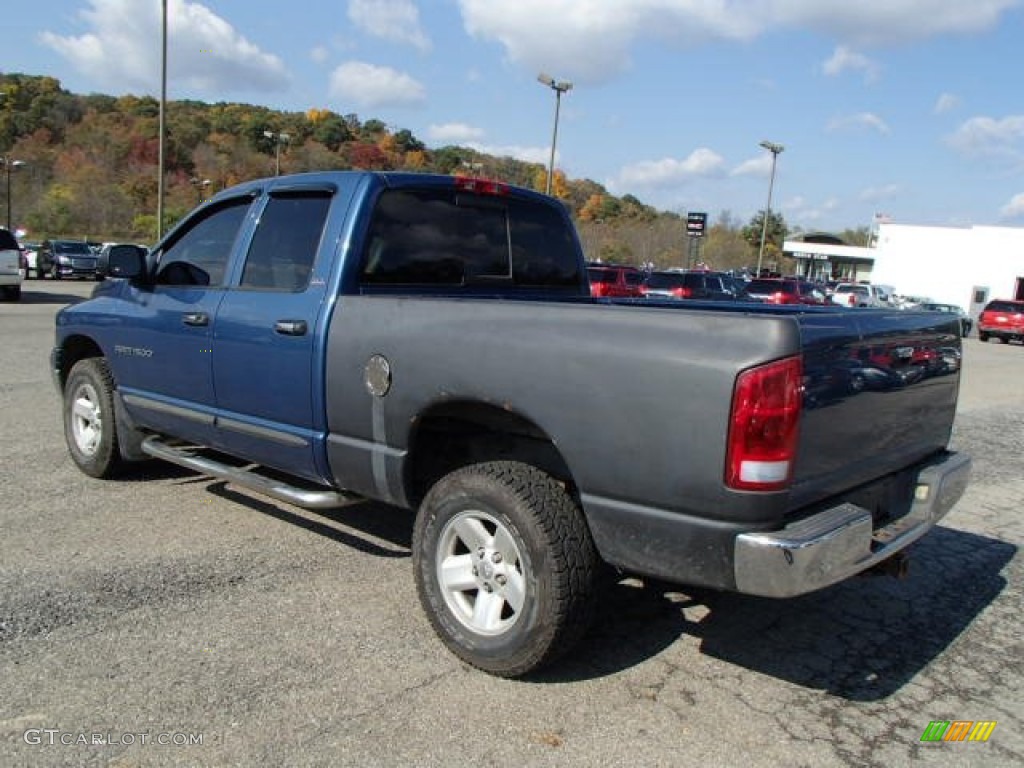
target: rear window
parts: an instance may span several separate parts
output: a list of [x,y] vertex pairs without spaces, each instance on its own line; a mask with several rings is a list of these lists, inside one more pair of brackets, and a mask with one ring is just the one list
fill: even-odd
[[748,293],[760,294],[773,293],[781,291],[792,291],[792,286],[778,280],[764,280],[754,279],[747,286]]
[[588,269],[588,277],[591,282],[616,282],[616,275],[614,271],[606,269]]
[[985,311],[989,311],[1013,313],[1017,313],[1024,312],[1024,302],[1002,301],[992,301],[985,307]]
[[644,279],[644,274],[638,271],[626,270],[624,273],[624,279],[627,285],[631,285],[633,286],[641,284]]
[[681,274],[652,273],[646,280],[646,285],[651,288],[673,288],[684,284],[685,276]]
[[439,286],[492,285],[522,287],[579,287],[581,280],[578,253],[569,226],[554,208],[505,197],[483,196],[457,190],[425,190],[393,189],[382,192],[374,210],[361,267],[362,284]]

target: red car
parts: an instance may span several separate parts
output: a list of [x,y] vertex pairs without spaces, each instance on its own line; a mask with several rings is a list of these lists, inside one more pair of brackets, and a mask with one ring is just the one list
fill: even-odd
[[766,303],[781,304],[798,304],[821,305],[826,304],[826,297],[824,291],[813,283],[804,280],[784,278],[762,278],[753,280],[746,285],[746,293],[752,298]]
[[1024,301],[1008,300],[992,300],[984,308],[978,319],[978,336],[980,341],[985,342],[991,337],[997,338],[1003,343],[1007,343],[1012,340],[1024,341]]
[[591,295],[595,297],[641,297],[644,278],[644,273],[634,267],[622,266],[590,265],[587,269],[590,285]]

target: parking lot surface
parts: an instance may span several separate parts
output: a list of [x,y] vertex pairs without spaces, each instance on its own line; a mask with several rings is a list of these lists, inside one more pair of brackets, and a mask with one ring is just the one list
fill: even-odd
[[[58,399],[47,371],[55,311],[90,294],[91,283],[26,281],[21,304],[0,303],[0,453],[4,469],[0,476],[0,766],[270,765],[437,766],[789,766],[1024,765],[1024,644],[1021,500],[1024,496],[1024,347],[967,340],[954,446],[975,456],[973,480],[963,500],[935,531],[913,547],[907,579],[859,578],[798,600],[777,601],[624,580],[609,590],[597,625],[570,659],[528,682],[499,680],[463,666],[436,641],[416,599],[409,550],[412,513],[368,502],[316,515],[168,466],[152,463],[128,480],[101,482],[78,473],[65,452]],[[986,742],[922,742],[931,721],[996,722]]]

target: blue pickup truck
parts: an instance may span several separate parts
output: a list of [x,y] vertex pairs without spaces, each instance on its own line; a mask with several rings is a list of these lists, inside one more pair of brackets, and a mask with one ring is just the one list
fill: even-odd
[[88,300],[59,312],[52,361],[71,458],[84,473],[112,479],[140,459],[162,459],[304,508],[323,509],[367,498],[416,510],[412,556],[420,600],[439,637],[460,659],[496,675],[521,676],[560,656],[586,631],[605,571],[784,598],[828,586],[863,570],[903,564],[903,549],[928,531],[958,501],[968,481],[970,458],[947,450],[958,393],[960,337],[956,318],[936,313],[590,297],[584,256],[565,208],[548,197],[491,181],[413,174],[330,172],[256,180],[222,192],[190,214],[151,250],[113,246],[98,265],[107,278]]

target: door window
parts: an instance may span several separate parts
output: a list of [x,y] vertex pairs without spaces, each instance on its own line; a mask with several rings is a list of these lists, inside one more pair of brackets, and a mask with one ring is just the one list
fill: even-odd
[[247,256],[240,284],[242,288],[287,292],[301,292],[308,284],[331,202],[330,192],[310,191],[276,193],[272,195],[261,216]]
[[251,196],[227,201],[203,213],[162,248],[155,280],[158,285],[220,286],[223,282],[227,264],[235,241],[252,201]]

